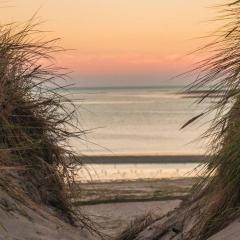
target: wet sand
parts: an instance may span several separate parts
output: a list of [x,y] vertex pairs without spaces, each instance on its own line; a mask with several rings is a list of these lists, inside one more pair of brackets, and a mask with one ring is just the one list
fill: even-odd
[[110,235],[109,239],[114,239],[112,237],[128,226],[134,218],[151,213],[152,213],[158,217],[163,215],[179,206],[183,199],[187,197],[192,186],[195,182],[197,178],[182,178],[178,179],[145,180],[131,181],[89,183],[81,185],[81,198],[75,201],[76,206],[82,205],[81,208],[84,213],[88,214],[92,220],[102,227],[103,233]]
[[188,195],[190,190],[192,186],[195,182],[197,178],[181,178],[177,179],[171,179],[149,180],[125,181],[104,182],[90,183],[81,183],[80,188],[79,198],[74,200],[76,205],[90,205],[106,203],[133,202],[137,202],[167,200],[184,199]]

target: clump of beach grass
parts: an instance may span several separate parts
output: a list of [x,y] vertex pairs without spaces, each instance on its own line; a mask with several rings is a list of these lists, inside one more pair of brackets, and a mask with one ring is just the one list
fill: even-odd
[[12,24],[0,25],[0,171],[0,186],[3,191],[7,191],[11,196],[28,205],[46,206],[54,210],[59,217],[72,224],[80,223],[86,226],[91,227],[87,218],[73,210],[70,196],[74,197],[76,185],[74,179],[77,168],[81,167],[81,163],[69,144],[69,140],[73,138],[81,139],[85,131],[78,129],[75,106],[57,90],[64,88],[58,84],[66,78],[66,70],[55,66],[53,56],[58,52],[63,50],[55,44],[58,39],[46,40],[42,37],[42,31],[38,30],[39,23],[32,19],[28,22],[23,24]]
[[129,226],[116,237],[115,240],[131,240],[136,238],[138,234],[149,226],[156,221],[156,216],[155,216],[151,213],[149,213],[142,216],[140,216],[135,219],[131,222],[130,222]]
[[200,182],[195,188],[195,192],[193,197],[193,201],[198,202],[197,212],[200,210],[199,219],[196,224],[185,239],[197,239],[202,240],[206,239],[213,234],[224,227],[235,218],[240,216],[239,206],[240,208],[240,108],[240,12],[240,1],[230,1],[228,4],[220,6],[221,12],[218,21],[223,21],[224,25],[215,34],[216,40],[204,47],[203,50],[211,53],[210,57],[198,63],[196,68],[193,72],[200,72],[197,80],[191,85],[187,91],[191,92],[196,90],[207,89],[202,95],[198,103],[202,102],[209,98],[214,99],[208,109],[189,121],[186,125],[190,124],[200,117],[210,113],[215,113],[209,130],[205,133],[205,137],[210,137],[211,140],[209,145],[208,160],[204,165],[203,172],[203,177]]

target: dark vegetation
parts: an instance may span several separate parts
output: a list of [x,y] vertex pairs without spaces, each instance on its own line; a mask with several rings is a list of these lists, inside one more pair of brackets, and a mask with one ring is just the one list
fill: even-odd
[[[78,128],[75,116],[76,109],[72,103],[63,96],[59,95],[59,91],[54,91],[62,88],[59,84],[59,80],[66,79],[65,70],[54,66],[53,54],[63,50],[56,46],[57,39],[47,41],[42,36],[42,32],[38,30],[38,24],[32,19],[28,23],[20,25],[14,24],[0,25],[0,167],[1,171],[0,176],[0,187],[2,191],[6,191],[14,198],[24,203],[28,206],[37,209],[41,206],[46,206],[54,210],[57,215],[66,221],[72,224],[82,223],[85,226],[90,226],[87,218],[73,210],[70,195],[74,197],[76,186],[74,180],[74,174],[78,167],[81,167],[81,163],[69,146],[68,143],[71,138],[80,138],[85,132]],[[68,102],[67,106],[64,102]]]
[[[203,173],[204,177],[196,187],[193,200],[197,201],[202,211],[198,222],[192,231],[191,236],[197,236],[196,239],[205,239],[228,224],[234,218],[239,217],[240,195],[239,187],[240,185],[240,24],[239,20],[240,14],[240,1],[229,2],[231,3],[219,7],[222,9],[218,21],[224,21],[224,26],[215,32],[216,37],[215,41],[206,46],[203,50],[211,52],[212,56],[201,62],[197,66],[195,70],[201,72],[196,81],[190,87],[188,91],[197,90],[207,86],[210,91],[201,95],[199,103],[210,97],[218,92],[216,100],[209,109],[197,116],[194,120],[207,114],[213,111],[215,115],[210,128],[205,134],[206,137],[210,137],[211,141],[209,145],[209,160],[205,163]],[[189,123],[193,122],[190,119]],[[208,202],[207,206],[204,204]]]
[[149,213],[149,214],[142,216],[141,216],[137,218],[129,224],[128,228],[126,228],[123,232],[122,231],[118,237],[119,239],[130,240],[134,239],[137,237],[138,233],[142,231],[153,223],[157,220],[153,215]]

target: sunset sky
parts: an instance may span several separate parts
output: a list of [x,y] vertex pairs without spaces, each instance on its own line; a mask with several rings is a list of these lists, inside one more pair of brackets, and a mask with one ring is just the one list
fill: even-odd
[[183,83],[185,79],[169,80],[175,75],[184,71],[195,61],[200,57],[195,54],[187,57],[185,55],[207,41],[199,38],[208,34],[215,28],[214,24],[206,21],[213,19],[216,12],[210,7],[223,1],[220,0],[14,0],[10,1],[2,1],[1,16],[1,23],[12,21],[24,21],[30,18],[38,10],[38,16],[45,21],[41,28],[53,31],[47,34],[49,38],[57,36],[62,39],[59,44],[68,49],[76,49],[61,55],[58,62],[62,66],[67,67],[74,71],[73,80],[78,86],[112,86],[135,85],[155,85],[177,83]]

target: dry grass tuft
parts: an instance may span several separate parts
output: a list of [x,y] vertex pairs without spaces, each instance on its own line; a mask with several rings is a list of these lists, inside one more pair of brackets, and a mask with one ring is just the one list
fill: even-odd
[[119,234],[115,240],[132,240],[136,238],[138,234],[148,227],[149,226],[155,221],[156,221],[156,217],[152,216],[154,215],[150,213],[149,214],[138,217],[132,221],[126,229]]
[[[76,169],[81,166],[78,158],[67,143],[70,138],[80,138],[85,132],[78,128],[75,116],[76,109],[70,101],[55,90],[63,88],[58,85],[59,79],[63,79],[66,77],[62,69],[54,67],[52,55],[63,50],[56,46],[56,39],[48,41],[43,40],[41,32],[37,30],[38,24],[32,20],[27,23],[22,25],[10,24],[0,26],[0,168],[1,172],[0,177],[0,187],[19,200],[25,202],[26,199],[31,199],[33,204],[46,205],[54,209],[56,213],[67,221],[73,224],[78,217],[73,211],[69,193],[74,194],[74,174]],[[81,215],[81,220],[84,224],[89,221]]]
[[[204,167],[204,177],[195,190],[196,201],[199,201],[202,208],[199,218],[199,220],[187,239],[206,239],[220,229],[226,226],[230,220],[239,216],[240,198],[240,106],[240,6],[240,1],[232,1],[228,4],[221,6],[221,13],[218,20],[223,21],[224,25],[216,34],[216,40],[202,49],[212,53],[211,57],[199,63],[194,71],[200,72],[198,79],[191,85],[188,91],[193,91],[207,89],[202,95],[199,101],[201,103],[210,97],[214,100],[209,108],[198,116],[201,117],[212,112],[215,116],[213,120],[210,128],[204,135],[211,138],[209,154],[209,159]],[[196,116],[189,124],[199,118]]]

